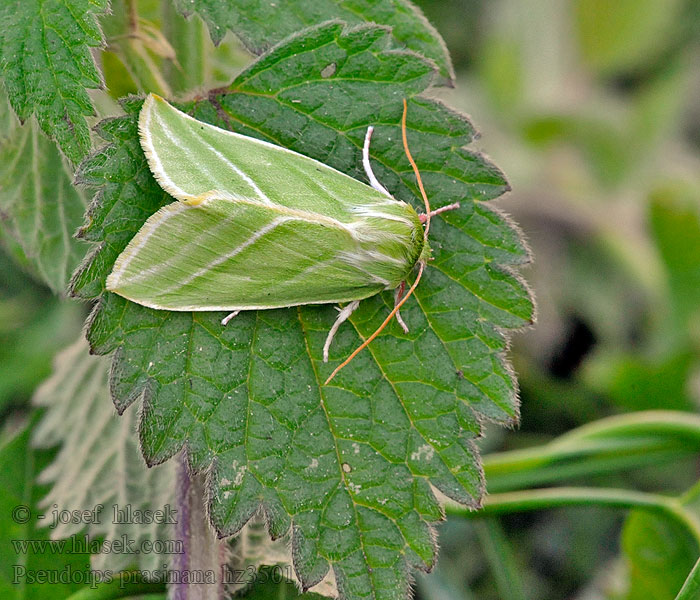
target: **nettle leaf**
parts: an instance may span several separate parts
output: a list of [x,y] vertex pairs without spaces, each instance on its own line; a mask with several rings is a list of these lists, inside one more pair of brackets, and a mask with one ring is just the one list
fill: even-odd
[[[102,504],[100,523],[61,523],[51,530],[51,539],[60,539],[79,534],[84,528],[91,537],[109,541],[124,539],[133,541],[134,548],[139,548],[143,542],[169,541],[175,539],[172,525],[155,523],[147,526],[138,523],[120,522],[113,518],[115,508],[123,510],[128,505],[137,510],[164,510],[165,506],[174,504],[175,466],[173,461],[149,470],[144,463],[137,442],[137,416],[134,410],[119,418],[109,400],[108,376],[110,360],[90,355],[86,341],[82,339],[67,348],[56,357],[53,374],[36,391],[32,402],[47,409],[32,434],[32,446],[42,448],[61,447],[54,459],[39,475],[39,482],[52,485],[41,504],[46,509],[56,504],[58,510],[89,511]],[[92,568],[117,572],[136,565],[141,569],[150,571],[161,569],[171,558],[156,552],[131,553],[128,546],[123,552],[108,552],[92,555]]]
[[[38,387],[33,398],[33,404],[47,409],[32,431],[32,447],[43,449],[60,447],[54,458],[38,475],[38,483],[52,485],[40,503],[40,507],[71,511],[90,511],[103,504],[99,523],[60,523],[50,530],[51,539],[58,540],[79,535],[83,530],[92,538],[100,538],[108,542],[125,539],[134,542],[133,549],[145,548],[149,550],[133,554],[128,546],[122,553],[112,551],[92,555],[91,565],[94,570],[119,572],[134,566],[150,572],[162,570],[164,565],[172,567],[173,555],[160,553],[151,549],[168,548],[177,550],[178,537],[174,526],[166,523],[143,524],[114,520],[115,509],[124,510],[128,505],[134,511],[156,511],[175,506],[176,462],[171,461],[149,470],[145,465],[138,444],[136,411],[128,411],[120,419],[109,401],[108,378],[110,360],[90,355],[87,340],[81,338],[56,356],[53,374]],[[262,565],[275,565],[283,568],[282,573],[294,577],[288,535],[272,541],[267,533],[263,519],[259,517],[250,520],[236,537],[229,553],[230,591],[238,591]],[[329,596],[334,595],[333,581],[326,580],[314,588],[314,592]],[[46,527],[51,523],[47,521],[39,525]]]
[[88,338],[95,353],[115,352],[110,389],[120,412],[137,399],[144,401],[140,434],[143,452],[149,465],[165,461],[185,446],[195,470],[210,468],[210,515],[221,535],[236,533],[262,506],[273,538],[291,531],[295,571],[304,587],[314,586],[332,568],[341,597],[403,598],[408,594],[411,567],[431,569],[437,551],[431,524],[443,517],[432,487],[461,503],[477,507],[485,487],[475,444],[484,418],[509,425],[518,419],[516,384],[503,356],[507,343],[502,331],[530,324],[534,309],[527,288],[508,268],[529,258],[517,232],[502,216],[481,204],[509,189],[501,173],[481,156],[465,149],[475,133],[465,118],[436,101],[420,95],[428,88],[435,71],[430,63],[410,52],[391,50],[389,30],[372,24],[350,29],[334,21],[305,31],[280,44],[241,74],[228,89],[182,106],[197,118],[292,148],[362,180],[361,145],[367,125],[375,125],[373,159],[377,176],[395,197],[418,205],[416,181],[400,145],[401,100],[408,97],[408,138],[434,207],[462,201],[462,208],[434,219],[431,240],[435,258],[403,314],[411,333],[405,334],[395,322],[327,386],[320,385],[335,366],[376,327],[394,304],[389,292],[364,301],[336,336],[329,364],[322,363],[322,343],[337,314],[331,305],[242,313],[224,328],[221,313],[172,313],[147,309],[104,291],[105,280],[120,252],[150,215],[171,200],[154,181],[139,144],[136,122],[142,99],[124,101],[125,116],[102,122],[98,132],[110,143],[81,166],[80,180],[102,188],[89,210],[83,238],[100,244],[74,277],[73,292],[85,298],[101,298],[89,321]]
[[6,0],[0,8],[0,22],[4,23],[0,35],[0,69],[11,104],[20,119],[25,122],[34,113],[44,133],[56,140],[67,157],[75,164],[84,158],[90,148],[90,138],[85,116],[94,114],[94,109],[86,90],[102,87],[102,80],[91,54],[91,48],[102,46],[102,37],[95,15],[105,12],[109,0]]
[[[71,274],[78,265],[86,250],[86,244],[74,238],[74,233],[82,221],[87,201],[87,191],[74,187],[71,167],[52,141],[47,139],[33,120],[20,127],[9,111],[0,110],[0,114],[6,114],[10,122],[0,143],[0,225],[18,242],[29,259],[37,275],[56,293],[64,292]],[[0,103],[5,104],[4,98],[0,98]]]
[[340,19],[349,25],[370,22],[391,27],[394,40],[400,45],[419,53],[433,60],[438,67],[440,75],[451,85],[454,80],[454,72],[450,57],[442,37],[423,15],[420,9],[408,0],[334,0],[323,2],[310,2],[306,0],[286,0],[282,2],[257,3],[229,2],[218,0],[175,0],[175,4],[187,17],[195,11],[207,24],[213,41],[218,44],[230,28],[253,54],[260,54],[284,38],[304,28],[330,19]]

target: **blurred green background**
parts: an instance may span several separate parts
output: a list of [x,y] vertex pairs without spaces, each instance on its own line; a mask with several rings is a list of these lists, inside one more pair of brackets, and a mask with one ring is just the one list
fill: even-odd
[[[532,249],[534,263],[523,271],[539,302],[537,327],[514,337],[511,356],[521,384],[522,424],[515,432],[489,428],[482,445],[484,453],[540,445],[571,429],[606,416],[650,409],[671,409],[696,412],[700,402],[700,2],[695,0],[420,0],[418,4],[446,39],[456,66],[458,87],[437,92],[448,102],[470,114],[483,137],[475,142],[507,175],[514,190],[496,203],[519,224]],[[692,565],[694,548],[672,529],[616,511],[590,507],[536,512],[499,519],[501,527],[453,518],[440,527],[441,557],[436,572],[417,581],[417,594],[424,600],[490,600],[503,597],[487,557],[489,541],[503,534],[530,600],[672,599]],[[12,429],[37,384],[49,374],[53,354],[75,340],[87,307],[57,300],[22,268],[21,254],[6,236],[0,256],[0,406],[6,431]],[[681,494],[700,478],[697,458],[571,482]],[[677,554],[647,550],[671,545]]]
[[[457,88],[444,95],[449,102],[470,114],[483,137],[475,143],[505,171],[514,190],[496,203],[520,225],[533,253],[533,264],[523,272],[538,300],[538,321],[535,329],[513,337],[512,359],[521,384],[522,422],[517,431],[490,429],[481,447],[486,451],[520,448],[542,443],[565,431],[608,415],[651,409],[698,410],[700,398],[700,2],[693,0],[423,0],[418,3],[445,38],[456,65]],[[642,530],[629,520],[620,536],[625,514],[604,509],[572,508],[517,515],[500,520],[525,586],[530,599],[674,598],[694,560],[678,538],[672,540],[679,548],[671,561],[652,537],[662,530]],[[502,598],[484,556],[483,535],[473,524],[451,519],[440,528],[442,554],[436,572],[418,582],[421,597],[433,600]],[[637,470],[627,474],[575,480],[571,484],[603,485],[677,494],[691,487],[698,478],[698,462],[694,459]],[[634,556],[642,542],[650,542],[652,550]],[[644,563],[654,575],[634,573]]]

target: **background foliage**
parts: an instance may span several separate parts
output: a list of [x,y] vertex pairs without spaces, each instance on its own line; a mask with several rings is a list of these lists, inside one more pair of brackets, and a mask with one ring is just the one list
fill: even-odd
[[[700,519],[695,485],[700,437],[694,417],[637,411],[668,410],[696,412],[700,398],[700,137],[698,46],[700,6],[696,0],[597,1],[450,0],[418,3],[446,41],[454,62],[451,66],[427,25],[419,51],[436,60],[444,83],[456,72],[457,88],[433,92],[472,115],[484,137],[477,142],[507,174],[514,191],[499,202],[520,223],[537,260],[525,273],[539,300],[539,326],[514,339],[512,354],[521,385],[521,428],[512,432],[490,427],[481,443],[492,504],[480,520],[467,520],[458,510],[439,528],[442,556],[434,573],[418,578],[416,589],[420,598],[530,598],[673,599],[696,560],[700,541],[692,532],[693,519]],[[250,59],[243,47],[215,24],[247,21],[244,12],[212,13],[215,2],[196,2],[206,22],[182,20],[171,3],[138,2],[138,36],[121,35],[134,19],[134,3],[116,0],[108,18],[101,2],[6,2],[4,11],[40,10],[51,28],[32,25],[32,35],[8,27],[1,33],[6,79],[21,71],[23,60],[47,61],[65,51],[60,40],[75,39],[97,48],[100,22],[107,42],[99,56],[107,92],[87,50],[72,57],[76,77],[7,88],[10,103],[23,119],[35,114],[22,129],[8,110],[0,110],[0,210],[3,214],[0,297],[0,403],[5,421],[0,459],[18,494],[40,500],[29,475],[52,462],[51,450],[29,450],[25,419],[34,388],[49,374],[52,356],[78,338],[83,309],[55,298],[85,250],[84,242],[58,243],[66,221],[76,223],[93,190],[69,185],[75,165],[86,155],[93,117],[117,114],[114,98],[146,88],[168,96],[195,86],[207,89],[227,84]],[[51,409],[34,435],[43,445],[61,442],[64,452],[81,441],[57,436],[56,421],[71,405]],[[105,413],[100,441],[118,440],[105,448],[121,447],[133,422],[114,420],[113,430]],[[567,483],[557,498],[504,496],[522,488]],[[256,50],[272,42],[264,30],[246,25],[245,45]],[[579,487],[638,492],[642,495],[576,498]],[[401,42],[400,11],[370,17],[395,27],[395,38]],[[46,471],[42,481],[71,480],[55,466]],[[120,456],[95,447],[105,470]],[[90,500],[66,498],[66,484],[49,495],[67,504]],[[130,491],[97,487],[91,490],[99,499]],[[74,28],[60,6],[68,6],[84,17]],[[52,379],[35,396],[39,404],[58,403],[45,395]],[[319,20],[289,20],[290,32]],[[258,564],[256,551],[247,552],[238,564]],[[12,210],[23,197],[33,199],[27,211]],[[24,459],[24,480],[8,470]],[[16,592],[18,598],[39,598],[39,589]],[[134,155],[126,148],[118,163],[126,166]],[[27,536],[28,532],[4,531],[1,538]],[[86,556],[65,558],[85,569]],[[669,510],[639,510],[651,501]],[[263,586],[248,593],[265,597],[272,592]],[[66,158],[41,132],[53,134]],[[30,49],[18,49],[24,37],[35,42]],[[213,48],[206,26],[222,44]],[[26,166],[18,178],[13,160]],[[97,383],[105,367],[93,366]],[[157,469],[148,476],[174,477]],[[77,387],[88,395],[92,390],[85,382]],[[624,421],[599,420],[618,414]],[[628,513],[610,507],[638,507]],[[546,510],[554,505],[589,504]],[[69,86],[77,77],[81,90]],[[390,169],[379,178],[392,180]]]

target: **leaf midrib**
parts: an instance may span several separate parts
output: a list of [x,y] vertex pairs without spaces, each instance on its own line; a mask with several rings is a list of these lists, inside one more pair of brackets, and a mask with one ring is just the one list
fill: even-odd
[[[359,502],[356,502],[355,496],[351,492],[346,478],[346,474],[341,467],[343,463],[337,443],[338,437],[335,432],[324,400],[323,381],[319,376],[315,362],[312,357],[308,341],[308,333],[305,328],[299,307],[297,310],[297,316],[302,332],[306,350],[317,384],[319,392],[319,400],[332,438],[336,455],[336,462],[340,479],[350,499],[352,504],[356,530],[360,539],[360,545],[364,562],[367,568],[367,574],[370,581],[374,582],[373,575],[373,571],[365,551],[365,545],[363,531],[359,523],[359,517],[357,511],[357,506],[364,506],[369,509],[375,510],[393,522],[401,533],[404,543],[404,548],[407,543],[402,531],[396,524],[396,520],[375,507],[370,506],[366,506]],[[375,585],[371,585],[372,598],[376,600],[377,597],[375,589]],[[402,549],[401,554],[405,554]]]

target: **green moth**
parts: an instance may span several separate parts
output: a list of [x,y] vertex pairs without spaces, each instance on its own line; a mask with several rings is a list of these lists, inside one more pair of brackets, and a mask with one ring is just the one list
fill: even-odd
[[152,214],[119,256],[107,281],[107,289],[143,306],[174,311],[230,311],[223,324],[242,310],[260,310],[308,304],[347,303],[330,332],[323,353],[327,361],[329,344],[338,328],[362,300],[388,288],[403,291],[405,280],[417,264],[424,265],[430,253],[423,224],[432,214],[419,216],[410,205],[393,199],[375,178],[369,163],[369,128],[362,157],[371,187],[313,159],[276,145],[199,122],[151,93],[145,101],[139,116],[139,135],[150,169],[160,186],[177,200]]

